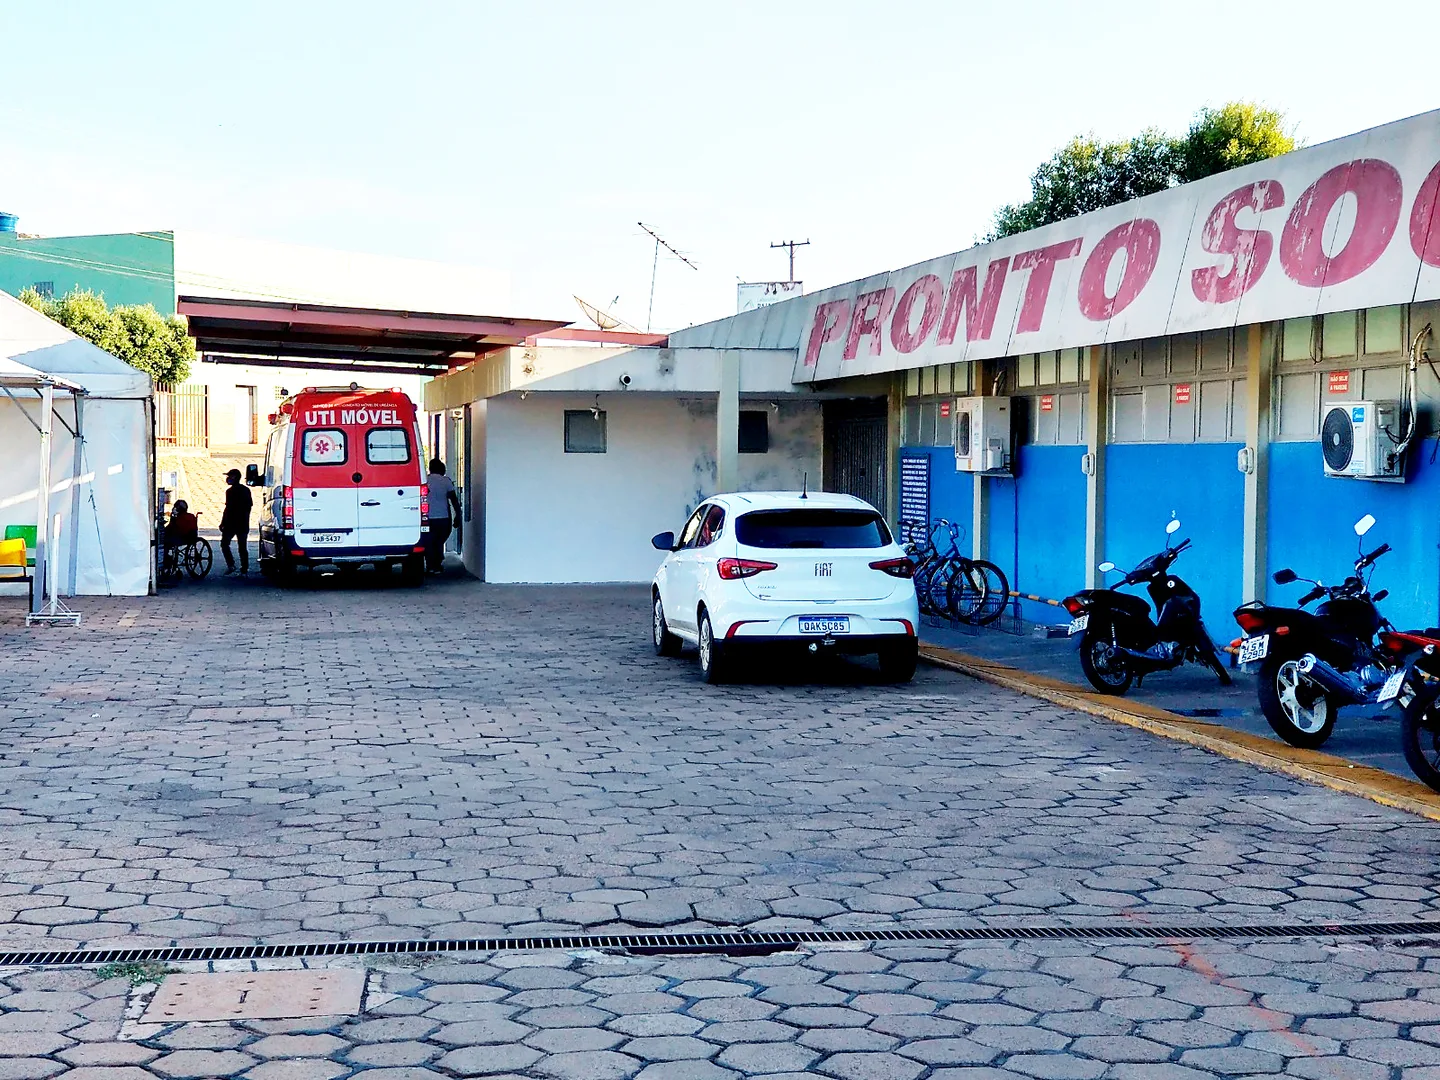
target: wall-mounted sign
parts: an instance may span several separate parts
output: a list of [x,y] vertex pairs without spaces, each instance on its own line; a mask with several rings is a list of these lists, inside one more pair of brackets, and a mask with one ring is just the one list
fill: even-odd
[[1174,404],[1181,405],[1189,404],[1191,400],[1192,385],[1188,384],[1178,384],[1174,386]]
[[[774,347],[797,347],[794,381],[805,382],[1199,331],[1440,298],[1440,111],[1433,111],[945,256],[800,297],[756,326],[756,339]],[[717,327],[718,347],[733,347],[733,340]],[[690,345],[689,334],[679,333],[671,344]]]
[[939,414],[941,418],[947,418],[950,416],[951,408],[951,403],[948,401],[944,401],[940,403]]
[[902,456],[900,464],[900,523],[896,531],[902,543],[922,539],[927,532],[930,512],[930,460],[928,455],[907,455]]
[[1054,407],[1054,395],[1047,394],[1040,397],[1040,408],[1042,412],[1052,412]]
[[1328,372],[1327,383],[1328,392],[1332,394],[1348,394],[1350,390],[1350,371],[1346,370]]

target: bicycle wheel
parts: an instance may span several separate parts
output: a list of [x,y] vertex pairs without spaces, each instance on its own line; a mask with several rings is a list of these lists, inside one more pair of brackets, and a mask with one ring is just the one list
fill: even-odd
[[947,591],[947,606],[951,615],[961,622],[970,623],[974,622],[986,599],[987,591],[986,575],[979,564],[967,559],[958,566],[957,571],[951,578]]
[[941,617],[950,617],[950,612],[948,599],[952,580],[956,574],[959,565],[950,559],[938,563],[926,583],[925,595],[922,601],[922,609],[933,615]]
[[208,539],[200,538],[187,548],[185,554],[185,568],[191,578],[198,580],[207,576],[213,564],[213,551]]
[[977,561],[973,566],[984,574],[985,582],[985,594],[974,616],[977,625],[987,625],[997,620],[1006,610],[1010,601],[1008,580],[1000,568],[992,563],[985,561]]

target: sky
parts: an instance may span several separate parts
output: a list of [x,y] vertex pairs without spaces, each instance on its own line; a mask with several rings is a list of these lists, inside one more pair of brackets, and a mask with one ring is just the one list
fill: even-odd
[[[248,0],[244,5],[98,0],[22,4],[10,0],[0,16],[6,48],[0,67],[0,209],[20,215],[21,231],[50,235],[178,228],[489,267],[510,275],[512,315],[579,319],[573,293],[643,328],[672,329],[734,313],[736,282],[786,278],[786,254],[771,242],[800,239],[796,275],[812,290],[965,248],[985,233],[997,206],[1027,197],[1032,169],[1078,132],[1123,139],[1149,126],[1180,133],[1200,107],[1248,98],[1282,110],[1310,145],[1440,106],[1440,79],[1405,43],[1431,37],[1440,20],[1429,0],[1353,3],[1213,0],[1209,5],[1089,2],[749,2],[342,2]],[[697,270],[654,248],[642,220],[690,259]]]

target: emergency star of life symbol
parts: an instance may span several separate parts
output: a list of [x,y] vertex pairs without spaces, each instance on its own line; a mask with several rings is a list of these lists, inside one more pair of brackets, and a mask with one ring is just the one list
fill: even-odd
[[331,452],[333,448],[331,443],[327,438],[321,437],[316,440],[314,444],[315,452],[320,455],[327,455]]

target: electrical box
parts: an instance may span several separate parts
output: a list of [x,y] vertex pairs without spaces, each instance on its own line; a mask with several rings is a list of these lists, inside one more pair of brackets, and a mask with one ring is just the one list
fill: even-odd
[[977,473],[1008,473],[1010,469],[1012,401],[1006,397],[983,397],[977,396],[956,399],[953,432],[954,448],[957,471]]
[[1397,401],[1351,401],[1325,404],[1322,411],[1321,435],[1324,470],[1327,476],[1382,479],[1403,479],[1403,467],[1397,450],[1400,437],[1400,407]]

